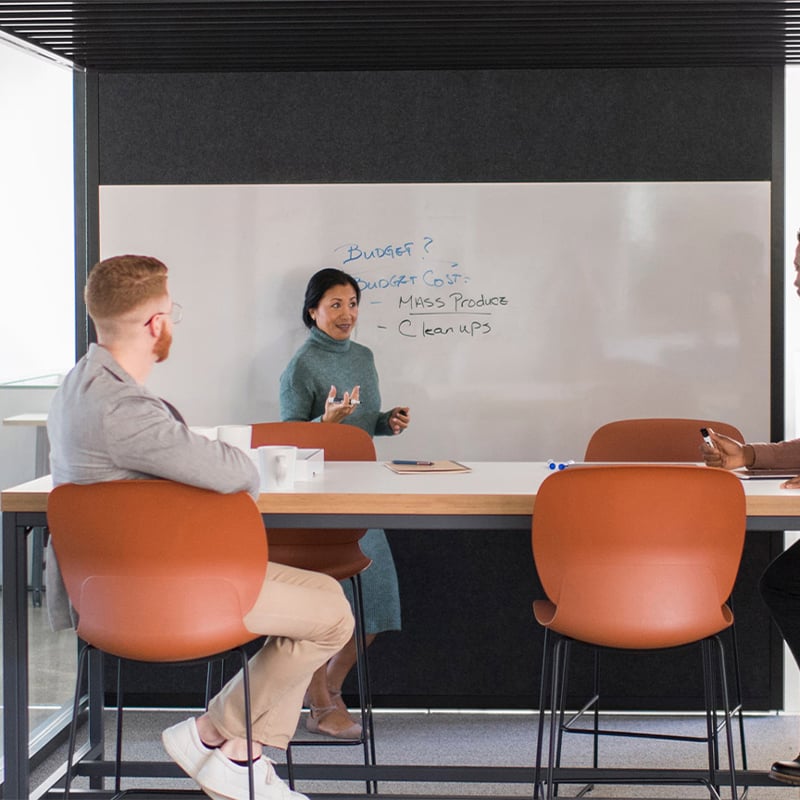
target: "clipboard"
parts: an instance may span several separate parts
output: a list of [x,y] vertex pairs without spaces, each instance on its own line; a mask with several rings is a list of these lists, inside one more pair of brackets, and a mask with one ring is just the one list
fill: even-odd
[[453,460],[437,460],[429,462],[408,464],[408,463],[383,462],[385,466],[392,471],[398,474],[418,474],[441,473],[464,473],[471,472],[471,468]]

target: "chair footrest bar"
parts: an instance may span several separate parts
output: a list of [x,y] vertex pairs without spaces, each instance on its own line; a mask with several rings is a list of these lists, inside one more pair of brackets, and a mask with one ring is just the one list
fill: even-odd
[[[176,796],[192,800],[207,800],[207,795],[199,789],[195,790],[156,790],[130,789],[124,795],[125,800],[173,800]],[[393,791],[389,793],[376,793],[366,796],[378,800],[382,798],[386,800],[475,800],[476,795],[401,793]],[[362,800],[366,795],[358,792],[343,793],[329,792],[305,792],[311,800]],[[108,800],[113,796],[113,792],[108,790],[70,791],[71,800]],[[519,800],[520,795],[480,795],[487,800]],[[60,800],[63,793],[53,789],[53,793],[46,796],[46,800]]]
[[[126,800],[175,800],[175,798],[185,798],[185,800],[207,800],[208,795],[200,789],[154,789],[134,788],[124,789],[118,794],[109,789],[102,789],[70,790],[70,800],[110,800],[117,797]],[[55,800],[63,798],[63,789],[58,790],[54,789],[44,796],[45,800]]]
[[[526,766],[416,765],[381,764],[366,766],[362,764],[294,764],[295,779],[326,781],[358,781],[371,780],[400,782],[499,783],[533,783],[534,769]],[[560,783],[659,783],[666,784],[703,783],[708,781],[708,771],[703,769],[598,769],[587,768],[559,768],[555,770],[555,780]],[[187,778],[175,763],[163,761],[122,761],[122,775],[128,777]],[[741,786],[769,786],[775,788],[786,786],[770,778],[768,772],[752,770],[736,771],[736,783]],[[77,773],[84,776],[107,777],[113,775],[114,761],[81,761]],[[729,771],[721,770],[715,774],[719,785],[729,785]],[[280,764],[275,768],[283,778],[286,774],[286,765]]]
[[607,736],[625,738],[638,738],[677,741],[698,742],[707,742],[707,736],[696,736],[672,734],[662,734],[650,732],[626,731],[619,731],[604,729],[598,729],[598,730],[582,728],[569,728],[565,725],[563,728],[565,732],[572,734],[577,734]]
[[[588,768],[557,768],[554,772],[554,783],[600,783],[604,784],[625,783],[655,783],[667,785],[674,785],[690,783],[709,784],[709,774],[707,769],[643,769],[625,768],[610,769]],[[780,783],[769,777],[769,773],[765,771],[737,770],[735,774],[737,786],[768,786],[776,788]],[[730,785],[730,773],[726,770],[718,770],[715,774],[715,783],[722,785]]]

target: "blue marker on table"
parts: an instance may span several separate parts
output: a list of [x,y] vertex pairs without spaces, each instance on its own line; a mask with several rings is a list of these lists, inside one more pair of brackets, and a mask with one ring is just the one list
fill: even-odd
[[566,468],[570,465],[576,463],[572,460],[564,462],[557,462],[553,460],[549,460],[547,463],[550,470],[562,470]]
[[397,465],[407,465],[428,466],[432,466],[434,462],[426,460],[394,460],[390,463]]

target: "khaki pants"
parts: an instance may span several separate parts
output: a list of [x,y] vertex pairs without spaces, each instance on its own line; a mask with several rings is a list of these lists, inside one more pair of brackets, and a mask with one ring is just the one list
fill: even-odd
[[[254,741],[284,750],[296,730],[304,695],[313,673],[343,647],[352,635],[354,623],[351,609],[338,582],[327,575],[269,562],[262,589],[253,607],[243,619],[248,630],[269,636],[260,651],[250,659],[249,668]],[[246,737],[242,677],[239,672],[209,704],[209,714],[212,722],[226,738],[242,738]]]

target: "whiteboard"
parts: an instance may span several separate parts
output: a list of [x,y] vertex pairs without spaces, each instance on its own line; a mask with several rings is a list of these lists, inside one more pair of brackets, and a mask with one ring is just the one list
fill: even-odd
[[278,376],[306,335],[300,315],[306,281],[316,269],[335,265],[356,277],[363,289],[355,339],[374,350],[384,408],[408,404],[413,422],[402,436],[376,438],[380,457],[504,460],[581,459],[591,431],[609,420],[637,416],[687,416],[728,421],[738,426],[749,440],[768,439],[770,396],[770,186],[768,182],[102,186],[100,190],[101,255],[137,253],[160,257],[170,267],[170,292],[185,308],[169,360],[155,367],[148,385],[175,404],[191,424],[210,425],[279,419]]

